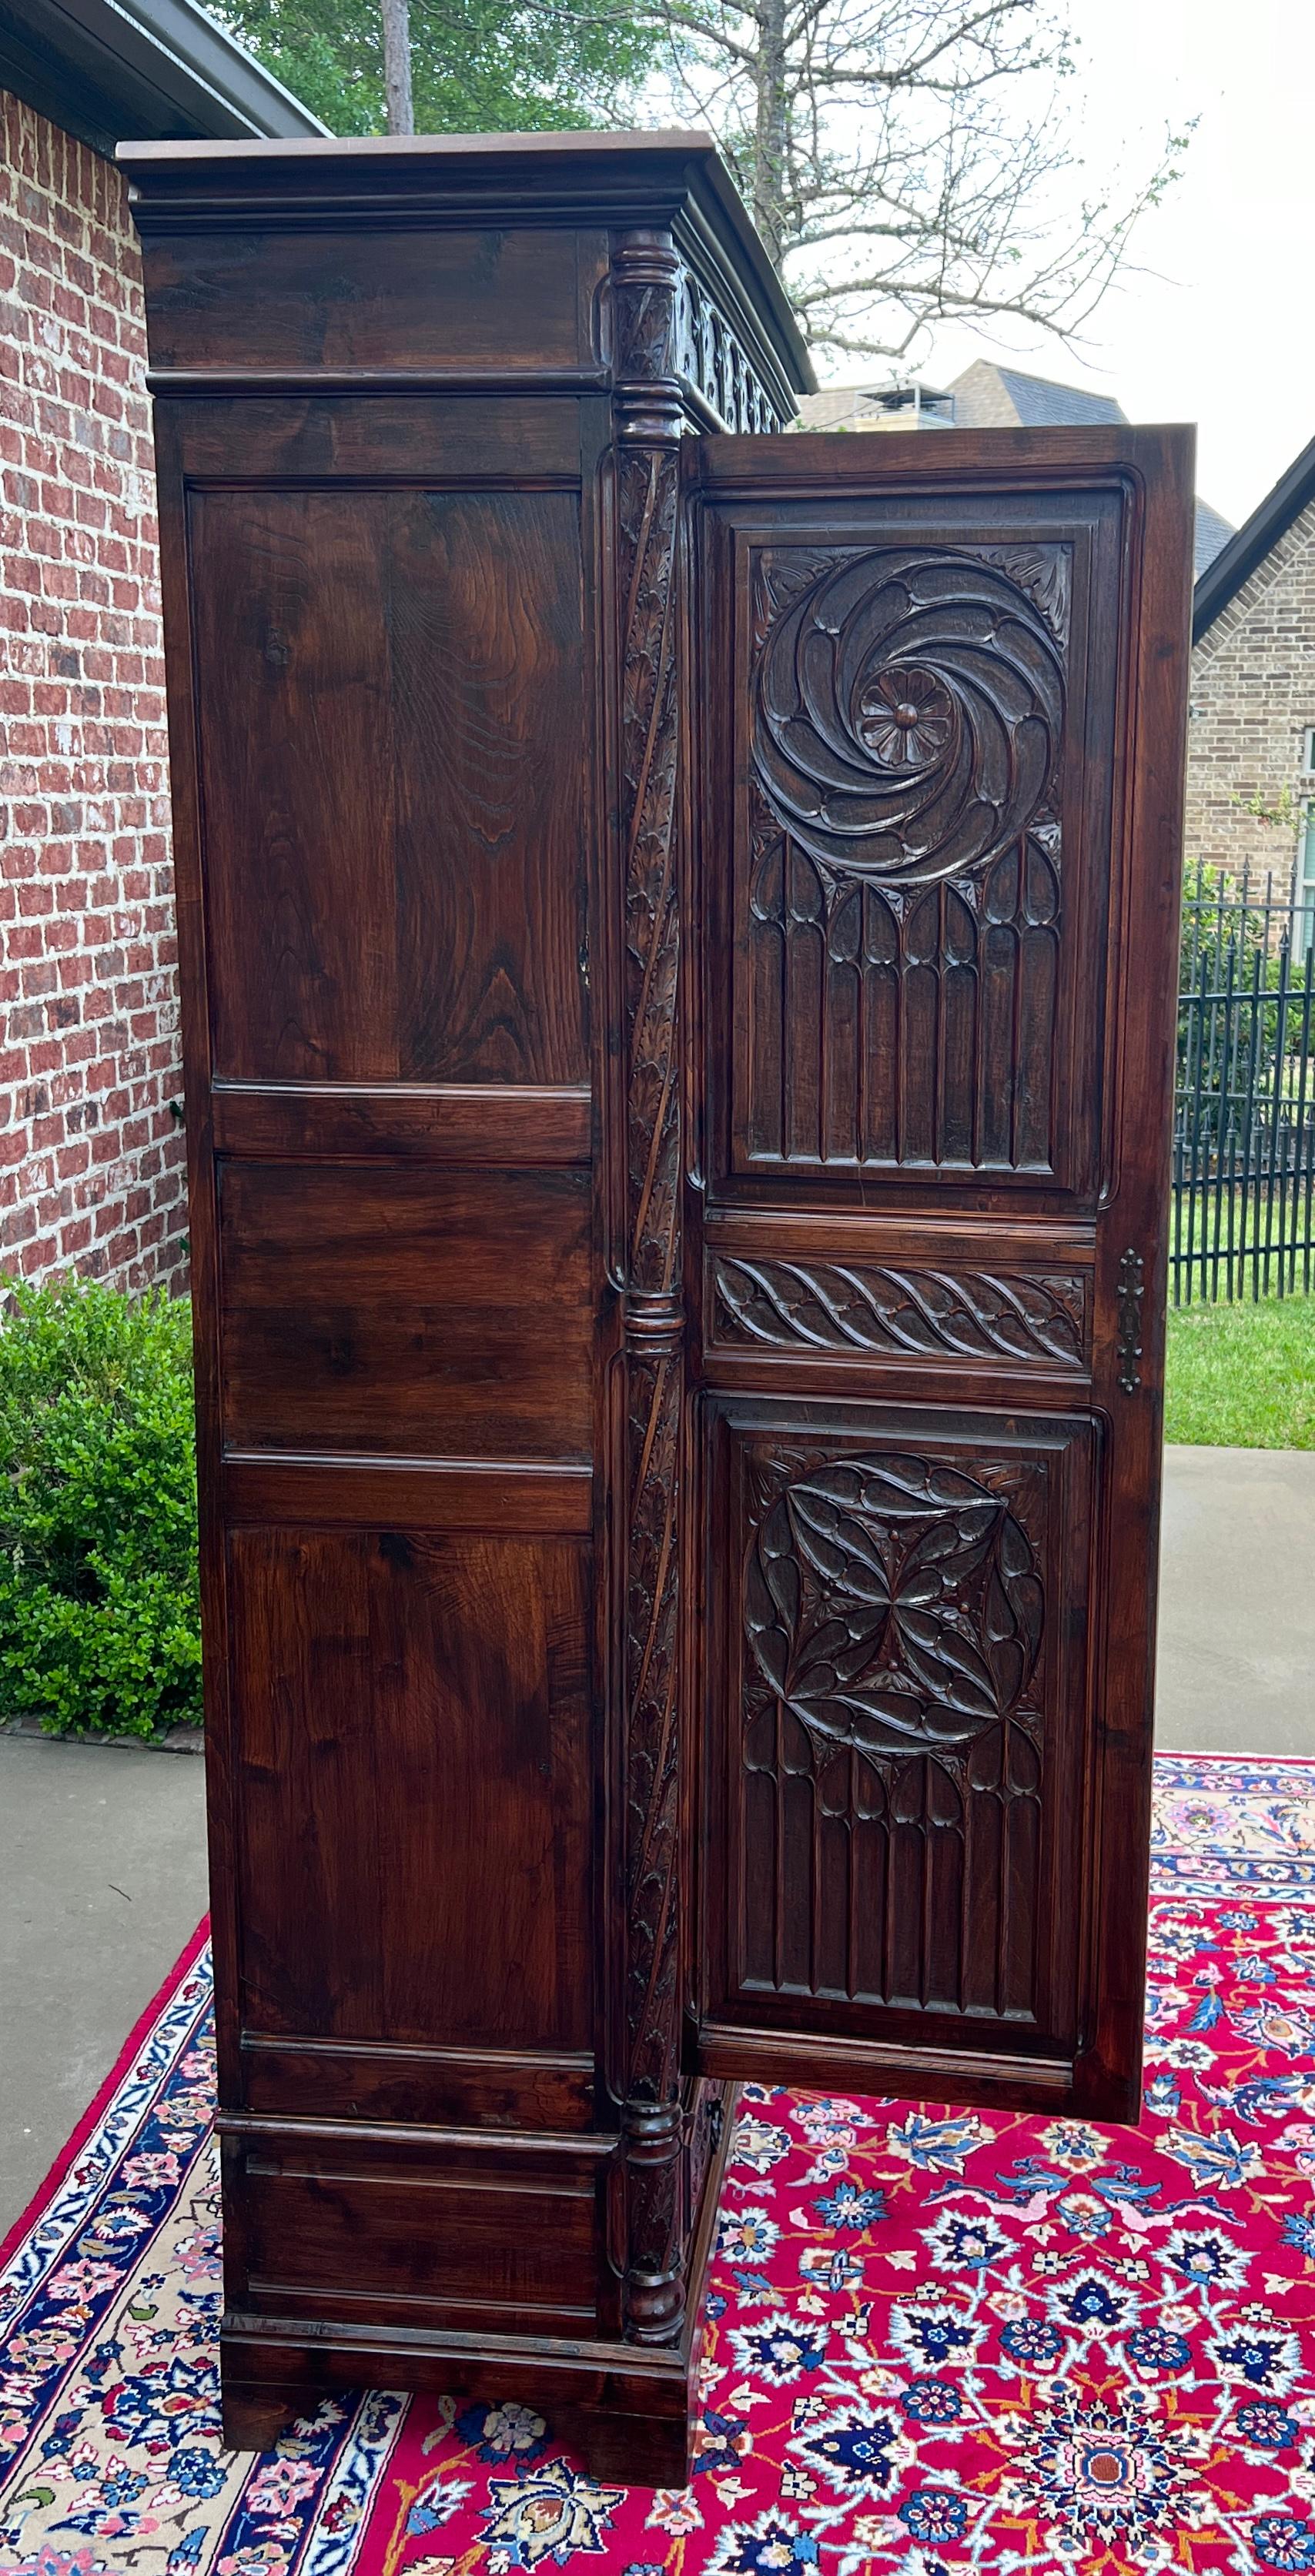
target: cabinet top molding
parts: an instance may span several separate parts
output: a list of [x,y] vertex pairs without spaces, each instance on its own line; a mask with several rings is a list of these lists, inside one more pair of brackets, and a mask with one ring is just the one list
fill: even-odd
[[460,227],[475,224],[666,230],[693,267],[731,282],[751,308],[793,393],[815,390],[814,370],[782,285],[718,147],[708,133],[693,128],[649,131],[435,135],[257,142],[128,141],[120,143],[115,157],[128,178],[133,215],[142,236],[268,228]]

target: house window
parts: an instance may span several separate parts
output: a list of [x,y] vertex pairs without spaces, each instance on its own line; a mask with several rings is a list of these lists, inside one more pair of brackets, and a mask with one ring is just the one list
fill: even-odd
[[1304,773],[1308,775],[1315,774],[1315,725],[1305,728],[1303,736],[1302,768]]
[[1315,944],[1315,799],[1306,804],[1302,820],[1299,848],[1294,951],[1303,958]]

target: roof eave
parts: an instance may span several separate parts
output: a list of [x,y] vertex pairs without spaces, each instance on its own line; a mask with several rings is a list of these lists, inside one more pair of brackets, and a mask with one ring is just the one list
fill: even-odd
[[1193,594],[1193,643],[1199,641],[1315,495],[1315,440],[1311,441],[1283,474],[1255,510],[1229,540],[1198,579]]
[[0,82],[65,130],[108,156],[123,135],[244,140],[323,136],[325,126],[193,0],[0,0]]

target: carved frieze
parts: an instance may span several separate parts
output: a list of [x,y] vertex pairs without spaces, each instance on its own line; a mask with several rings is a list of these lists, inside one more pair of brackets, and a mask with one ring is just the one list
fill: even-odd
[[891,1357],[997,1360],[1082,1367],[1088,1359],[1090,1335],[1090,1277],[1084,1271],[903,1269],[869,1264],[722,1256],[713,1263],[717,1336],[724,1344],[843,1354],[856,1351]]
[[700,281],[685,268],[675,320],[675,358],[677,368],[717,414],[727,430],[738,433],[767,432],[783,427],[783,421],[727,319]]
[[740,432],[775,430],[785,422],[728,318],[705,285],[690,271],[667,234],[645,233],[623,237],[614,247],[611,276],[613,367],[624,413],[640,387],[668,387],[678,407],[689,393],[706,409],[698,425]]

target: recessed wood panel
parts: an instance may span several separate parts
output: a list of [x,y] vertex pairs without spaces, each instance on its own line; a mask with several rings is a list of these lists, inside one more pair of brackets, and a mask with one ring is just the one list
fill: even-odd
[[712,813],[734,845],[729,885],[709,884],[713,993],[729,985],[735,1007],[715,1035],[725,1065],[720,1156],[724,1181],[887,1174],[961,1190],[978,1177],[998,1188],[1092,1193],[1100,1148],[1099,1066],[1109,913],[1117,633],[1090,617],[1093,582],[1117,582],[1117,505],[1084,498],[1066,520],[1010,524],[1004,509],[987,540],[959,501],[851,506],[845,542],[824,541],[802,511],[769,510],[722,532],[709,647],[713,687],[729,693],[711,727],[723,773],[712,784]]
[[588,1462],[592,1445],[593,1300],[590,1273],[590,1178],[588,1172],[286,1166],[230,1162],[221,1167],[220,1209],[225,1438],[229,1448]]
[[394,2043],[257,2039],[247,2032],[243,2041],[243,2100],[252,2112],[284,2113],[295,2103],[298,2116],[512,2131],[581,2131],[594,2128],[597,2096],[595,2055],[525,2048],[520,2051],[403,2047]]
[[191,496],[192,579],[203,763],[206,899],[215,1074],[233,1079],[557,1084],[586,1081],[582,634],[579,502],[570,492],[326,490],[205,491]]
[[276,2143],[246,2149],[242,2156],[248,2277],[242,2304],[275,2312],[421,2325],[433,2317],[488,2330],[526,2324],[580,2330],[594,2322],[597,2232],[594,2174],[559,2157],[513,2176],[484,2166],[454,2172],[440,2147],[380,2152],[345,2140],[334,2148]]
[[530,367],[575,364],[581,356],[576,242],[569,232],[398,226],[383,239],[371,228],[277,230],[267,225],[200,237],[157,237],[146,245],[151,363],[157,368],[258,366],[301,369]]
[[303,482],[446,484],[501,478],[524,485],[535,479],[581,478],[581,424],[577,405],[525,394],[515,401],[412,390],[405,392],[263,397],[248,391],[232,397],[213,392],[170,402],[168,420],[184,473],[191,483],[233,483],[248,476],[268,487]]
[[1077,1864],[1077,1784],[1086,1752],[1085,1633],[1092,1441],[1090,1424],[888,1413],[885,1408],[747,1404],[717,1423],[709,1575],[716,1592],[709,1886],[717,1925],[711,2019],[923,2044],[937,2027],[943,2044],[997,2051],[1007,2029],[1022,2048],[1071,2044],[1076,2013],[1074,1920],[1059,1894]]
[[581,2049],[592,2047],[591,1846],[595,1769],[589,1684],[590,1624],[587,1546],[569,1541],[355,1531],[237,1529],[228,1540],[235,1764],[241,1784],[239,1899],[243,2026],[259,2034],[488,2048]]

